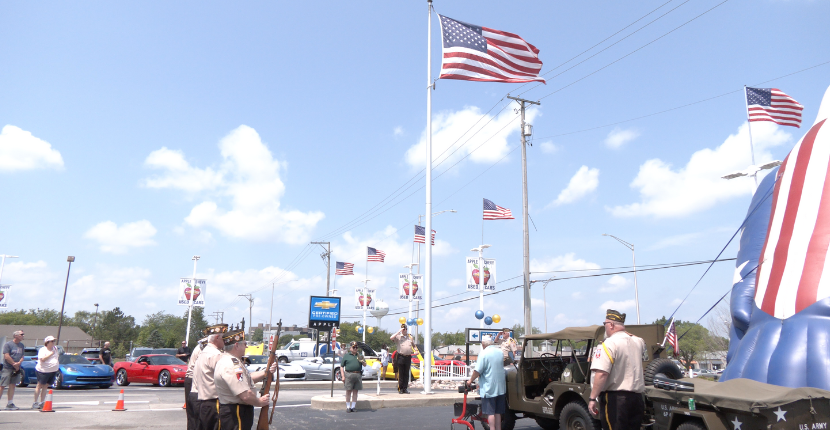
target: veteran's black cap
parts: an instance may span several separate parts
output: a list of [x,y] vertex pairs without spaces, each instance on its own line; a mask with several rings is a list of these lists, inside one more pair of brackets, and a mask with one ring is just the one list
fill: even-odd
[[235,344],[236,343],[245,340],[245,334],[243,330],[235,330],[227,333],[223,336],[223,341],[226,346]]
[[203,335],[208,336],[214,334],[220,334],[228,332],[228,324],[215,324],[217,325],[208,326],[202,331]]
[[625,321],[626,315],[625,313],[621,313],[617,311],[612,309],[608,309],[606,315],[606,319],[612,321],[622,323],[626,322]]

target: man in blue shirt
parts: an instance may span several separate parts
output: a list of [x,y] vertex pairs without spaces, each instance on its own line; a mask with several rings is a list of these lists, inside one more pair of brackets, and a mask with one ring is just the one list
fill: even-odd
[[476,368],[467,384],[471,386],[475,380],[480,378],[480,394],[482,398],[482,413],[488,416],[488,422],[491,430],[501,430],[501,415],[506,412],[506,382],[503,364],[503,354],[500,348],[494,344],[491,336],[484,336],[482,340],[482,350],[477,359]]

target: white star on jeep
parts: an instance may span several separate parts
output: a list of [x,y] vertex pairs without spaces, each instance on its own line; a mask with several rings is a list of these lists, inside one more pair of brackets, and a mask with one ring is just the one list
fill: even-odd
[[742,423],[738,420],[737,416],[736,416],[734,421],[730,422],[734,425],[734,429],[732,430],[741,430]]
[[777,418],[777,422],[778,422],[782,420],[786,421],[785,415],[787,411],[783,411],[779,405],[779,407],[777,411],[772,411],[776,414]]

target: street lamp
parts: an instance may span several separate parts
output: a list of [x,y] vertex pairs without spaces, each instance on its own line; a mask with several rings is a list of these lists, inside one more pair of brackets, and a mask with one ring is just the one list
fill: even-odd
[[546,286],[547,286],[549,282],[553,281],[553,278],[546,280],[543,285],[543,298],[545,317],[545,333],[550,333],[548,332],[547,319],[546,296]]
[[61,331],[64,312],[66,295],[68,287],[68,280],[71,268],[71,263],[75,261],[75,256],[68,256],[67,259],[68,263],[68,267],[63,298],[62,303],[61,311],[59,321],[59,326],[57,334],[56,344],[60,347],[60,335]]
[[200,258],[197,254],[192,257],[192,261],[194,262],[193,275],[192,277],[193,287],[191,291],[190,299],[188,301],[188,319],[186,333],[186,346],[189,346],[189,339],[191,324],[191,320],[193,304],[193,300],[196,298],[194,293],[196,286],[196,271],[197,263]]
[[94,303],[95,308],[96,307],[94,323],[93,322],[92,333],[92,343],[91,347],[94,347],[94,337],[95,329],[97,325],[97,320],[99,304],[98,303]]
[[[484,283],[484,267],[483,253],[484,249],[491,247],[491,245],[483,245],[479,246],[481,247],[471,249],[472,252],[478,252],[479,254],[479,297],[480,304],[479,308],[483,313],[484,305],[483,301]],[[484,328],[484,320],[483,317],[480,321],[480,328]]]
[[412,276],[412,270],[414,266],[418,266],[418,263],[411,263],[402,267],[409,269],[409,277],[408,279],[410,283],[410,292],[408,295],[408,313],[407,320],[410,320],[412,317],[412,313],[413,289],[413,282],[414,280]]
[[632,256],[634,272],[635,294],[635,300],[637,316],[637,324],[640,324],[640,311],[638,294],[638,290],[636,269],[635,246],[615,236],[608,234],[603,233],[603,236],[607,236],[613,238],[628,248],[632,251]]

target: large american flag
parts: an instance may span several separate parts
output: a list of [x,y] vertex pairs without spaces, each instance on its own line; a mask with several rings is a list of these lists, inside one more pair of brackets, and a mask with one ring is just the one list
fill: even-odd
[[386,254],[381,250],[370,247],[367,247],[367,261],[383,262]]
[[336,262],[336,268],[335,275],[354,275],[353,269],[355,264],[344,262]]
[[443,55],[442,73],[439,78],[446,79],[516,83],[539,81],[546,82],[539,74],[542,64],[538,57],[539,50],[515,34],[466,23],[439,15],[442,29]]
[[674,319],[672,319],[671,323],[668,330],[666,334],[666,339],[673,348],[674,355],[676,358],[679,354],[679,345],[675,323]]
[[802,115],[803,106],[791,97],[778,89],[772,88],[755,88],[747,87],[746,92],[748,116],[750,122],[759,121],[770,121],[780,125],[789,126],[800,127]]
[[[414,243],[425,243],[425,227],[416,225],[415,226]],[[431,244],[435,246],[435,237],[436,231],[432,230]]]
[[830,166],[830,129],[826,118],[815,124],[793,148],[778,170],[772,197],[769,227],[756,272],[756,284],[755,301],[757,307],[776,318],[785,319],[805,309],[816,302],[830,296],[830,268],[827,264],[830,239],[830,178],[827,171]]
[[510,219],[514,219],[511,210],[496,205],[491,201],[485,198],[483,201],[483,219],[486,220]]

